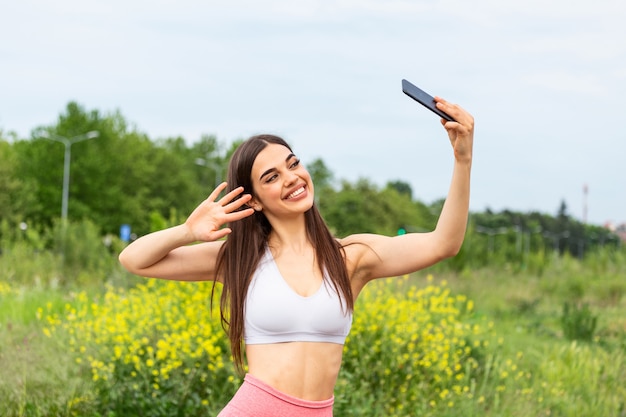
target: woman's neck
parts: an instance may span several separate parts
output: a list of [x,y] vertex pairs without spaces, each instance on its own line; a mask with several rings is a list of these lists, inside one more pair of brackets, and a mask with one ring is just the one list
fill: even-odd
[[272,231],[268,238],[268,244],[276,253],[280,253],[286,251],[297,254],[309,253],[312,248],[311,242],[309,241],[304,220],[300,221],[280,222],[275,222],[272,225]]

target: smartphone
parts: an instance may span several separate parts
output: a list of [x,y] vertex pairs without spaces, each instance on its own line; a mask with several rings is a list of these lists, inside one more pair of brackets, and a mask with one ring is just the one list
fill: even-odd
[[450,116],[444,112],[438,109],[435,104],[434,98],[427,93],[422,90],[405,79],[402,79],[402,89],[404,93],[418,102],[442,118],[448,121],[456,121]]

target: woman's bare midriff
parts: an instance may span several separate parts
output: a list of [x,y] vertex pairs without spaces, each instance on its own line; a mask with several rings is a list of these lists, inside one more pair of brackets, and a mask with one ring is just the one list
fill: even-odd
[[297,398],[313,401],[327,400],[333,396],[334,388],[340,368],[342,359],[343,345],[323,342],[289,342],[285,343],[250,345],[246,347],[246,353],[249,373],[255,377],[282,392]]

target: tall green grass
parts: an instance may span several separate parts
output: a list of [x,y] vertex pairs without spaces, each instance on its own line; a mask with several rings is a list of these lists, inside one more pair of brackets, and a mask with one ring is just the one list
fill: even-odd
[[[624,252],[605,251],[581,260],[564,257],[547,259],[540,272],[502,265],[454,274],[437,268],[433,284],[427,281],[428,271],[412,276],[408,281],[392,279],[380,282],[371,298],[359,300],[359,321],[346,347],[345,362],[337,388],[337,415],[348,416],[567,416],[626,416],[626,359],[626,257]],[[70,351],[71,334],[44,335],[44,329],[51,326],[46,316],[64,317],[86,299],[78,296],[79,292],[86,292],[89,303],[101,304],[109,287],[122,292],[146,281],[129,275],[118,269],[113,249],[98,250],[101,260],[87,268],[69,268],[61,262],[59,252],[17,244],[0,255],[0,416],[111,416],[98,407],[92,370],[85,367],[85,359]],[[408,314],[415,302],[406,299],[410,292],[441,285],[444,279],[451,298],[472,301],[473,308],[463,316],[464,323],[479,323],[491,329],[480,337],[470,356],[452,374],[459,382],[436,390],[436,376],[423,367],[406,370],[440,347],[421,344],[408,351],[412,335],[424,330],[417,321],[426,313],[418,309]],[[598,319],[588,341],[578,340],[566,331],[564,323],[564,302],[577,309],[587,305],[587,313]],[[401,318],[407,320],[414,320],[393,328],[385,325]],[[156,406],[147,397],[145,407]],[[398,306],[405,306],[401,312],[394,312]],[[451,395],[456,389],[462,395]]]

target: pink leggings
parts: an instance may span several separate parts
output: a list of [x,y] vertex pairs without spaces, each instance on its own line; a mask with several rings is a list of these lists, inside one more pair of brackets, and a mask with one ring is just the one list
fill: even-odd
[[302,400],[283,393],[250,375],[246,374],[243,383],[232,399],[217,417],[332,417],[333,412],[334,396],[327,400],[317,401]]

